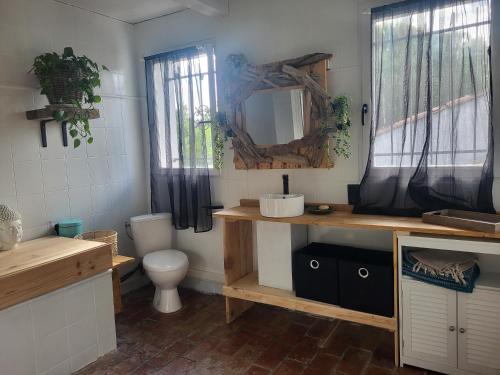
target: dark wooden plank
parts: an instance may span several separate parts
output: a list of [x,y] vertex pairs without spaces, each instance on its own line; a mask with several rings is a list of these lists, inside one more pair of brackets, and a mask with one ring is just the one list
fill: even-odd
[[[53,108],[43,108],[39,109],[31,110],[26,112],[26,118],[29,120],[45,120],[53,118],[53,112],[57,109]],[[83,111],[89,113],[89,119],[96,119],[100,117],[99,109],[84,110],[80,110],[67,108],[60,108],[69,113],[73,113],[76,111]]]

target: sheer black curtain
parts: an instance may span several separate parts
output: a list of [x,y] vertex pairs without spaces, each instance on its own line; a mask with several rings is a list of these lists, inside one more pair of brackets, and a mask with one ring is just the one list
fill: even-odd
[[213,48],[209,46],[189,48],[146,58],[145,64],[146,72],[148,115],[150,142],[150,175],[152,212],[171,212],[175,229],[194,228],[195,232],[204,232],[212,229],[210,180],[209,175],[209,150],[212,141],[210,127],[210,120],[214,110],[214,69]]
[[360,202],[355,208],[355,212],[364,213],[416,216],[426,211],[449,208],[487,212],[494,212],[492,197],[493,171],[493,131],[491,117],[491,90],[489,49],[490,43],[490,4],[488,0],[421,0],[397,3],[372,10],[372,123],[369,159],[360,189]]

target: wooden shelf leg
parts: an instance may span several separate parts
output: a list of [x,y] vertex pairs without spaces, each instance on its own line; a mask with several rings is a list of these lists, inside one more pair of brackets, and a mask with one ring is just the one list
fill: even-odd
[[244,313],[246,311],[253,306],[253,302],[248,301],[229,297],[225,297],[226,301],[226,321],[228,324],[231,323]]
[[[252,221],[225,221],[224,226],[224,257],[225,285],[229,285],[245,276],[253,271],[253,257],[252,234]],[[226,320],[228,324],[236,319],[254,304],[248,301],[226,297]]]
[[396,367],[399,367],[399,331],[399,312],[398,314],[399,306],[399,294],[398,271],[399,273],[398,264],[398,241],[397,232],[393,232],[393,258],[394,292],[394,316],[396,320],[396,329],[394,332],[394,363]]

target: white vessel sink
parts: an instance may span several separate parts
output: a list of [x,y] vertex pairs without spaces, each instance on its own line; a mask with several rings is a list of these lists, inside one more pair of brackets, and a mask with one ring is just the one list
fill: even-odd
[[267,217],[280,218],[300,216],[304,213],[304,194],[261,194],[259,201],[260,205],[260,211],[261,215]]

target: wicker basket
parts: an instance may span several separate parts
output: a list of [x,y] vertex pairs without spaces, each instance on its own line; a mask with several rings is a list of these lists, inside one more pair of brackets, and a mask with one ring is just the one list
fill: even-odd
[[103,242],[111,245],[112,256],[118,256],[118,247],[117,232],[112,230],[99,230],[101,231],[86,232],[82,234],[75,236],[76,239],[80,239],[99,242]]
[[82,102],[83,92],[73,83],[80,79],[80,73],[68,70],[62,70],[52,77],[50,87],[46,91],[46,95],[50,104],[73,104],[75,101]]

